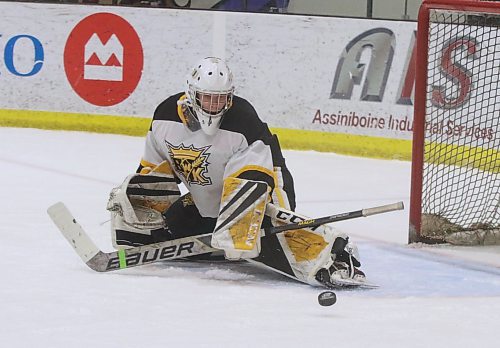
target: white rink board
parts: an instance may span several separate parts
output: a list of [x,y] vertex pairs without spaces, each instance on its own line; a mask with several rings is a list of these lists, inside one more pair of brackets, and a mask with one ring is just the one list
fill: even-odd
[[[192,64],[200,58],[216,54],[226,57],[235,74],[238,94],[250,100],[255,106],[260,116],[273,127],[366,135],[411,140],[412,105],[397,104],[406,71],[406,63],[413,46],[416,23],[270,14],[257,14],[178,10],[47,4],[9,3],[2,2],[0,6],[2,21],[0,52],[11,52],[11,66],[0,58],[0,109],[13,109],[129,116],[150,117],[158,104],[169,95],[184,89],[185,76]],[[139,37],[144,53],[144,66],[137,86],[124,101],[108,106],[95,105],[81,98],[72,88],[64,68],[65,47],[75,26],[90,15],[104,12],[118,15],[131,25]],[[329,98],[342,52],[356,37],[369,31],[381,29],[392,34],[393,62],[388,68],[381,101],[360,101],[370,64],[372,38],[367,41],[359,62],[365,65],[359,84],[354,84],[350,99]],[[355,125],[340,126],[331,122],[331,114],[353,115],[384,121],[373,127]],[[34,37],[43,48],[43,60],[40,70],[29,76],[20,76],[34,71],[35,43],[25,38],[12,40],[21,35]],[[404,122],[403,130],[395,129],[394,119]],[[121,79],[118,70],[111,79]],[[123,70],[128,69],[127,61],[123,61]],[[102,75],[94,70],[93,77]],[[19,74],[12,73],[12,65]],[[321,114],[321,121],[314,118]]]

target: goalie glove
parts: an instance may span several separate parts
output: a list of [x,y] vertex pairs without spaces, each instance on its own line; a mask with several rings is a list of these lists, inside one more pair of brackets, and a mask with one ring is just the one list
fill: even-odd
[[266,206],[270,198],[269,196],[270,188],[266,183],[238,178],[233,177],[229,177],[224,180],[224,184],[219,215],[213,234],[211,243],[212,247],[224,250],[226,258],[232,260],[253,258],[259,255],[260,251],[261,226],[264,216]]
[[120,186],[112,189],[106,209],[112,213],[112,221],[115,226],[128,226],[135,230],[147,230],[161,228],[165,227],[165,223],[162,215],[180,195],[180,192],[173,173],[169,165],[166,161],[151,169],[144,168],[142,172],[147,174],[132,174],[128,176]]

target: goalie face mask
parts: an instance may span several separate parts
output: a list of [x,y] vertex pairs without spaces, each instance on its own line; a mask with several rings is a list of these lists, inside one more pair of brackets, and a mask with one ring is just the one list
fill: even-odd
[[193,115],[199,123],[200,128],[208,135],[214,135],[219,128],[223,116],[232,105],[233,94],[234,90],[232,73],[226,63],[218,58],[210,57],[202,60],[195,66],[187,79],[186,98]]
[[200,124],[202,130],[209,135],[213,135],[218,130],[224,114],[228,110],[230,106],[232,96],[230,94],[222,93],[196,93],[193,109]]

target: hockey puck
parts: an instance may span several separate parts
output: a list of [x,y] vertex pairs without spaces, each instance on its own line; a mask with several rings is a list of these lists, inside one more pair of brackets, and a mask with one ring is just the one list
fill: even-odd
[[330,306],[336,303],[337,298],[335,293],[332,291],[324,291],[318,295],[318,303],[322,306]]

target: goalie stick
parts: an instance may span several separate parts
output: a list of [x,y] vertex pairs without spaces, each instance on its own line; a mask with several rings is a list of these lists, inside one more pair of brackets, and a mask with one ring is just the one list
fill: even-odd
[[[64,203],[59,202],[48,208],[47,212],[68,242],[72,245],[75,251],[88,266],[95,271],[104,272],[148,264],[160,261],[176,259],[213,252],[219,250],[211,247],[211,234],[189,237],[110,252],[104,252],[99,249],[75,219]],[[265,229],[266,234],[278,233],[283,231],[316,226],[323,224],[403,209],[403,204],[401,202],[379,207],[364,209],[347,213],[338,214],[316,219],[303,219],[288,212],[284,212],[274,205],[269,204],[265,214],[274,209],[275,218],[287,221],[302,220],[296,223],[290,223]]]
[[[356,218],[363,217],[399,210],[403,210],[404,208],[403,201],[391,204],[364,209],[343,213],[337,214],[320,218],[303,220],[295,223],[291,223],[279,226],[275,226],[264,229],[265,232],[270,234],[277,233],[289,230],[313,227],[335,222]],[[272,204],[270,209],[277,209]]]
[[207,234],[194,237],[189,237],[115,251],[109,252],[104,252],[99,249],[75,219],[64,203],[60,202],[48,208],[47,212],[68,242],[71,244],[75,251],[86,264],[92,269],[99,272],[104,272],[147,264],[159,261],[175,259],[212,252],[217,250],[210,246],[211,234]]

